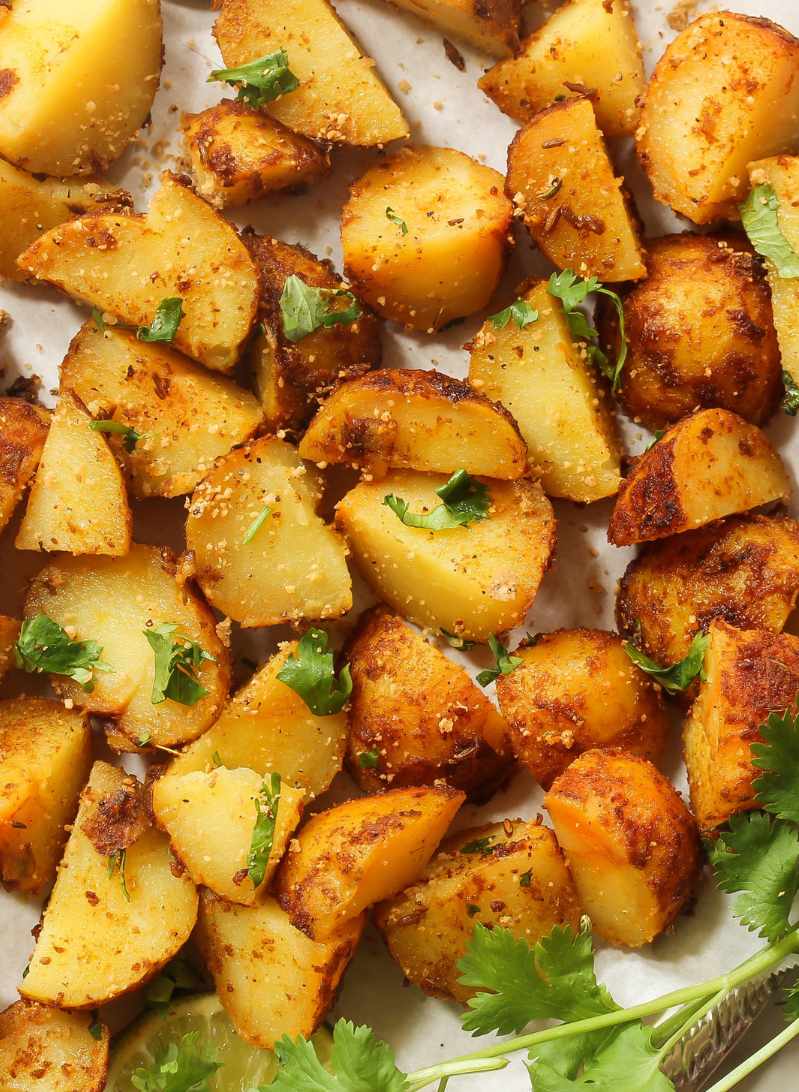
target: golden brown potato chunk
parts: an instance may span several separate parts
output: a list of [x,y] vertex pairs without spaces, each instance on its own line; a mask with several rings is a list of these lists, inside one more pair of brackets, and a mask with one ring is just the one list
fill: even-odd
[[135,824],[125,824],[129,800],[139,784],[122,770],[96,761],[71,832],[53,892],[46,909],[27,975],[19,988],[25,998],[65,1008],[94,1008],[136,988],[155,974],[184,945],[196,922],[198,899],[194,884],[174,866],[166,837],[149,826],[141,806]]
[[377,73],[374,61],[366,55],[328,0],[225,0],[213,31],[227,67],[238,67],[282,49],[287,52],[290,71],[296,76],[300,86],[265,105],[269,113],[293,131],[323,142],[379,147],[392,140],[409,136],[408,124]]
[[44,408],[17,398],[0,397],[0,532],[7,525],[26,488],[35,475],[49,427],[50,415]]
[[588,362],[583,349],[573,340],[561,304],[548,293],[547,282],[533,282],[519,287],[517,294],[539,313],[536,321],[522,327],[513,319],[500,329],[489,318],[471,343],[470,382],[478,391],[502,404],[513,416],[527,445],[529,465],[548,495],[586,503],[614,495],[621,484],[621,442],[596,367]]
[[577,930],[581,913],[574,884],[553,833],[541,824],[516,819],[462,831],[444,842],[416,883],[377,908],[376,919],[392,955],[408,979],[429,994],[466,1001],[475,991],[461,984],[458,963],[467,951],[476,923],[500,926],[532,945],[557,925],[567,924]]
[[428,785],[442,781],[479,798],[489,794],[508,767],[500,755],[506,749],[505,726],[502,717],[462,669],[389,610],[380,606],[365,614],[346,653],[351,669],[353,688],[350,705],[349,770],[362,789],[372,791],[407,785]]
[[540,635],[530,647],[522,647],[513,654],[523,661],[511,673],[497,678],[497,697],[509,728],[512,750],[544,788],[548,788],[581,752],[594,748],[619,747],[657,763],[663,755],[670,725],[657,688],[629,659],[618,636],[601,630],[566,629]]
[[14,645],[18,636],[20,624],[17,619],[0,614],[0,680],[15,662]]
[[520,0],[391,0],[395,5],[418,16],[444,32],[462,40],[494,56],[506,56],[514,52],[518,45],[518,32],[522,5]]
[[[661,429],[701,407],[723,407],[756,424],[762,424],[774,412],[781,393],[781,365],[768,287],[761,266],[743,235],[695,235],[684,232],[648,242],[648,276],[623,296],[628,355],[621,379],[620,399],[627,414],[650,430]],[[607,307],[602,299],[599,328],[602,342],[614,353],[618,344],[618,326],[615,308]]]
[[92,429],[92,418],[81,401],[66,389],[61,395],[41,455],[39,464],[15,543],[17,549],[67,552],[76,554],[120,556],[126,554],[131,545],[132,521],[124,480],[118,465],[103,435]]
[[760,741],[759,729],[770,713],[795,708],[799,691],[799,639],[788,634],[774,634],[756,630],[739,630],[722,621],[714,621],[708,631],[709,641],[705,657],[705,677],[684,728],[683,743],[691,793],[692,809],[702,830],[709,832],[724,823],[735,813],[759,807],[753,784],[762,772],[752,763],[752,744]]
[[716,618],[740,629],[760,629],[776,634],[784,628],[799,596],[799,523],[784,516],[751,515],[737,517],[646,546],[628,567],[620,583],[616,607],[618,628],[659,664],[670,665],[684,658],[696,633],[707,628]]
[[415,330],[434,332],[453,320],[473,313],[488,304],[504,268],[513,206],[504,194],[501,174],[450,148],[419,147],[404,149],[376,163],[352,185],[349,199],[342,212],[342,243],[345,271],[363,297],[379,314]]
[[583,276],[593,275],[605,282],[637,280],[646,275],[645,256],[639,240],[632,207],[623,188],[623,180],[615,175],[589,98],[581,97],[559,102],[535,115],[518,133],[509,148],[506,188],[537,246],[550,261],[561,269],[569,268]]
[[321,498],[321,479],[314,469],[305,466],[292,446],[274,437],[264,437],[225,456],[195,490],[191,498],[186,527],[187,548],[192,552],[197,580],[212,605],[247,628],[306,618],[321,619],[340,616],[352,607],[351,581],[346,562],[346,548],[342,538],[315,513]]
[[657,65],[646,92],[637,139],[637,152],[654,188],[656,198],[701,225],[719,219],[739,219],[738,207],[748,188],[746,165],[753,160],[790,150],[796,140],[796,118],[799,111],[799,41],[782,27],[765,19],[726,11],[701,15],[670,43]]
[[570,0],[555,11],[542,27],[525,39],[516,55],[495,65],[478,82],[479,86],[506,113],[520,122],[527,122],[538,112],[568,93],[590,94],[599,126],[607,136],[631,135],[635,129],[640,110],[639,100],[645,91],[645,77],[641,50],[631,9],[625,0]]
[[613,545],[620,546],[657,539],[697,528],[729,515],[745,511],[790,496],[790,483],[781,460],[764,433],[735,414],[723,409],[700,410],[682,419],[636,461],[619,494],[609,523],[608,538]]
[[596,749],[584,752],[555,780],[544,801],[551,816],[558,842],[565,853],[581,903],[596,933],[609,943],[633,948],[643,946],[665,930],[691,900],[699,877],[701,858],[696,822],[674,787],[648,760],[617,749],[603,750]]
[[[290,245],[273,238],[245,233],[244,238],[260,275],[259,330],[251,345],[249,356],[253,369],[256,389],[263,408],[267,428],[299,430],[306,424],[321,402],[341,380],[361,375],[380,362],[382,353],[378,320],[360,302],[361,314],[355,322],[319,328],[296,342],[285,336],[280,301],[288,277],[297,276],[308,286],[335,292],[344,289],[344,282],[338,277],[329,261],[320,260],[300,245]],[[349,306],[349,298],[341,297],[338,307]]]
[[320,463],[345,463],[366,469],[378,477],[391,468],[411,468],[415,470],[451,473],[461,468],[472,474],[502,479],[520,478],[526,471],[527,450],[517,425],[506,409],[474,391],[462,381],[433,370],[382,369],[342,384],[321,407],[299,444],[301,457]]
[[44,698],[21,697],[0,701],[0,878],[6,887],[26,892],[40,893],[52,883],[66,838],[65,825],[72,820],[77,809],[78,797],[88,775],[91,762],[91,736],[85,714]]
[[105,1088],[110,1038],[108,1029],[89,1014],[61,1011],[52,1007],[19,1000],[0,1014],[0,1075],[4,1092],[99,1092]]
[[338,503],[336,520],[346,537],[359,570],[376,592],[390,607],[420,626],[443,630],[479,642],[522,623],[552,558],[555,542],[555,520],[551,505],[536,482],[529,479],[486,483],[492,501],[488,518],[461,528],[437,532],[408,526],[384,503],[390,493],[408,502],[410,513],[427,514],[441,503],[436,491],[446,483],[445,477],[400,471],[379,482],[361,482]]
[[293,924],[314,940],[328,940],[366,908],[393,895],[414,881],[426,866],[463,801],[465,794],[441,785],[436,787],[396,788],[385,793],[351,800],[314,815],[300,830],[297,841],[278,871],[276,883],[277,898]]

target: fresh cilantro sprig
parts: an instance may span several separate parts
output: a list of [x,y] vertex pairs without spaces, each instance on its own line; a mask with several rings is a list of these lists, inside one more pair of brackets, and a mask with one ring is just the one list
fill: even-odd
[[668,667],[662,667],[630,642],[624,642],[624,649],[631,661],[642,670],[653,678],[669,693],[676,693],[684,690],[698,677],[704,680],[704,657],[708,642],[706,633],[698,632],[694,637],[687,653],[683,659]]
[[219,81],[228,83],[237,88],[237,99],[255,107],[260,107],[282,95],[290,93],[299,87],[299,80],[289,67],[288,54],[284,48],[240,66],[212,71],[208,78],[208,82]]
[[[548,292],[561,301],[572,337],[585,341],[590,358],[610,381],[614,392],[618,389],[628,351],[623,304],[617,293],[603,285],[596,277],[582,278],[567,269],[558,274],[552,274],[548,283]],[[619,346],[615,362],[611,363],[607,356],[598,344],[599,336],[597,330],[589,321],[581,305],[591,293],[607,296],[616,310],[618,322]]]
[[286,1036],[277,1042],[275,1049],[281,1068],[270,1088],[274,1092],[374,1092],[405,1092],[409,1087],[405,1074],[397,1068],[393,1051],[388,1044],[376,1038],[369,1027],[357,1026],[346,1020],[338,1020],[334,1028],[329,1067],[323,1066],[312,1043],[301,1037],[293,1040]]
[[258,887],[263,883],[270,855],[272,851],[278,811],[281,794],[281,775],[273,772],[268,779],[264,778],[259,794],[255,798],[256,821],[253,829],[247,863],[249,877],[254,887]]
[[110,666],[101,660],[102,647],[95,641],[77,641],[72,639],[61,626],[44,614],[38,614],[22,622],[19,637],[14,646],[16,667],[31,673],[46,673],[66,676],[73,679],[88,693],[94,689],[93,675],[94,671],[111,671]]
[[782,278],[799,278],[799,256],[785,237],[779,225],[779,201],[771,184],[762,184],[753,188],[746,200],[740,207],[742,225],[753,247],[757,253],[771,261],[778,276]]
[[574,1079],[558,1070],[549,1060],[538,1058],[529,1068],[536,1092],[578,1092],[582,1089],[588,1092],[674,1092],[674,1083],[661,1071],[662,1053],[652,1045],[653,1030],[640,1023],[634,1023],[612,1036],[606,1045],[587,1060],[580,1076]]
[[428,513],[416,514],[409,511],[409,502],[393,494],[385,495],[383,503],[395,513],[402,523],[408,526],[434,531],[446,530],[461,527],[468,527],[470,523],[488,518],[491,501],[487,488],[468,474],[463,468],[453,473],[446,483],[435,491],[444,502]]
[[181,321],[183,317],[183,300],[178,297],[164,299],[159,303],[154,317],[149,326],[139,326],[136,335],[139,340],[152,343],[159,342],[172,342],[177,333]]
[[117,434],[121,436],[123,446],[128,453],[132,453],[135,449],[138,441],[142,438],[142,434],[132,427],[126,425],[122,422],[110,419],[99,419],[91,421],[89,427],[94,431],[109,434]]
[[406,221],[399,216],[392,208],[387,206],[385,212],[386,218],[392,223],[399,227],[401,235],[406,236],[409,230]]
[[204,650],[198,643],[179,633],[177,624],[165,623],[144,630],[143,634],[153,650],[155,663],[151,700],[152,704],[158,704],[168,699],[191,707],[208,694],[197,678],[197,670],[203,662],[216,662],[216,658]]
[[799,411],[799,387],[789,372],[785,369],[782,369],[782,376],[784,391],[782,403],[783,411],[790,416],[796,416]]
[[489,316],[489,320],[496,329],[503,329],[513,320],[520,329],[539,321],[539,312],[523,299],[517,299],[502,311]]
[[328,650],[328,635],[323,629],[311,628],[300,639],[298,647],[298,657],[290,656],[276,676],[298,694],[315,715],[324,716],[339,713],[352,693],[352,681],[349,664],[344,665],[336,678],[333,653]]
[[172,1042],[156,1058],[152,1065],[137,1068],[130,1078],[133,1086],[139,1092],[209,1092],[209,1079],[221,1066],[209,1044],[201,1042],[199,1030],[184,1034],[178,1043]]
[[762,771],[754,785],[758,800],[766,810],[779,818],[799,824],[799,715],[787,710],[781,713],[771,713],[760,727],[761,741],[752,745],[752,763]]
[[496,680],[501,675],[509,674],[524,661],[520,658],[512,656],[495,635],[491,635],[488,640],[489,647],[494,655],[495,659],[495,666],[484,670],[477,674],[476,679],[480,686],[486,687]]
[[[286,279],[279,301],[284,337],[293,342],[298,342],[320,328],[330,327],[339,324],[348,325],[356,321],[362,314],[361,308],[352,292],[341,289],[316,288],[307,284],[295,273]],[[334,302],[338,299],[349,300],[349,306],[343,309],[335,309]]]

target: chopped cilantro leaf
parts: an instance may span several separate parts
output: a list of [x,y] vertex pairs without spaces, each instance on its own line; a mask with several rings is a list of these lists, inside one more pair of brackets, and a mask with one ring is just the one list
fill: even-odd
[[[286,279],[279,303],[284,334],[291,342],[298,342],[319,328],[342,324],[346,325],[355,322],[362,314],[360,306],[352,293],[345,290],[318,288],[308,285],[298,276],[293,274]],[[338,298],[349,300],[349,306],[338,310],[330,305]]]
[[290,656],[276,677],[297,693],[316,716],[324,716],[338,713],[343,707],[352,692],[352,680],[348,663],[343,667],[336,679],[333,653],[328,650],[328,635],[323,629],[310,628],[299,641],[298,657]]
[[642,670],[651,676],[670,694],[685,690],[697,677],[704,680],[704,657],[708,642],[708,636],[699,631],[694,637],[685,658],[669,667],[662,667],[628,641],[622,646],[632,662]]
[[364,769],[371,769],[376,768],[379,764],[379,752],[376,750],[371,750],[369,751],[364,751],[359,753],[358,760],[360,767]]
[[272,849],[281,793],[281,775],[273,772],[268,779],[264,778],[259,794],[255,799],[256,819],[253,830],[247,863],[249,877],[254,887],[258,887],[264,880],[266,869]]
[[486,669],[477,674],[476,679],[480,686],[486,687],[496,680],[499,676],[509,674],[523,662],[521,658],[509,655],[508,650],[504,647],[496,636],[492,635],[488,641],[489,646],[495,657],[495,667]]
[[467,639],[457,634],[453,633],[441,628],[440,633],[450,646],[461,651],[467,651],[475,647],[475,642]]
[[385,495],[383,503],[393,511],[404,525],[434,531],[466,527],[471,523],[487,518],[491,502],[490,496],[485,486],[473,478],[464,469],[458,469],[436,492],[443,502],[428,513],[416,514],[410,512],[408,502],[393,494]]
[[137,339],[146,342],[172,342],[176,334],[183,316],[183,302],[181,298],[175,297],[163,299],[159,304],[153,320],[149,326],[140,326],[137,330]]
[[166,1012],[176,992],[200,992],[204,987],[204,982],[185,959],[177,956],[164,967],[160,974],[150,981],[145,990],[145,1003],[148,1008]]
[[118,870],[122,889],[126,901],[130,902],[130,896],[127,885],[125,872],[126,866],[126,849],[121,848],[110,854],[108,858],[108,876],[112,877]]
[[532,878],[532,870],[528,870],[520,875],[519,882],[520,886],[525,887],[531,886]]
[[385,214],[388,220],[399,227],[402,235],[404,236],[408,234],[408,224],[390,207],[386,207]]
[[198,682],[197,669],[205,661],[216,662],[215,658],[204,650],[198,643],[179,633],[177,624],[164,623],[144,630],[143,634],[153,650],[155,663],[151,700],[152,704],[159,704],[167,699],[192,707],[209,692]]
[[784,393],[782,403],[783,411],[790,416],[796,416],[799,411],[799,387],[796,383],[791,375],[787,370],[783,369],[782,374]]
[[117,434],[121,436],[123,445],[125,449],[128,453],[132,453],[142,436],[137,430],[119,421],[108,419],[91,420],[89,427],[94,431],[112,434]]
[[[616,292],[602,285],[596,277],[581,278],[572,271],[567,269],[558,274],[552,274],[548,283],[548,290],[552,296],[561,300],[572,337],[586,341],[589,356],[611,382],[612,390],[616,391],[620,384],[622,371],[627,358],[628,344],[626,336],[624,310],[621,299]],[[619,346],[615,361],[612,365],[598,344],[598,332],[579,307],[591,293],[603,295],[610,299],[616,311],[619,337]]]
[[397,1068],[391,1047],[375,1037],[369,1027],[357,1026],[346,1020],[338,1020],[333,1031],[333,1045],[328,1066],[323,1066],[312,1043],[301,1037],[293,1040],[285,1036],[275,1044],[275,1050],[281,1067],[274,1081],[269,1087],[274,1092],[369,1092],[406,1092],[408,1085],[405,1074]]
[[489,320],[496,329],[504,329],[512,319],[520,329],[538,321],[539,312],[523,299],[517,299],[505,309],[493,315],[489,316]]
[[269,505],[264,505],[262,509],[253,521],[248,528],[242,541],[244,545],[249,544],[256,536],[270,514],[271,510]]
[[459,851],[461,854],[472,855],[478,854],[482,856],[489,855],[492,851],[493,846],[491,837],[483,837],[474,840],[463,845]]
[[93,1014],[92,1021],[88,1028],[89,1033],[92,1037],[94,1039],[98,1041],[102,1039],[103,1035],[103,1026],[100,1021],[96,1010]]
[[237,88],[237,98],[255,107],[261,106],[295,90],[299,87],[299,81],[289,67],[288,53],[282,49],[237,67],[213,70],[208,78],[208,82],[216,81],[227,82]]
[[93,671],[110,671],[110,666],[99,659],[103,648],[95,641],[73,641],[61,626],[44,614],[37,614],[22,623],[19,637],[14,646],[16,667],[31,673],[47,673],[61,675],[74,679],[87,693],[93,689]]
[[779,201],[773,187],[767,183],[755,187],[740,208],[743,227],[755,251],[772,262],[776,272],[782,278],[799,278],[799,257],[783,234],[779,224]]
[[221,1066],[214,1056],[210,1045],[200,1042],[200,1031],[184,1034],[178,1043],[172,1042],[159,1054],[151,1065],[137,1068],[130,1078],[133,1086],[139,1092],[210,1092],[209,1079]]
[[91,310],[91,316],[96,327],[100,332],[104,332],[107,325],[105,321],[103,312],[100,308],[93,307]]

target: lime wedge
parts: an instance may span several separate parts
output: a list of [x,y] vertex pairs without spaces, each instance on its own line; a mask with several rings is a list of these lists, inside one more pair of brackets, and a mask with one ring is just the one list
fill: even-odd
[[[202,1042],[209,1045],[221,1067],[209,1080],[209,1088],[214,1092],[253,1092],[258,1086],[271,1083],[277,1072],[277,1063],[273,1052],[250,1045],[238,1035],[215,993],[182,998],[165,1010],[147,1013],[138,1019],[120,1038],[112,1049],[106,1092],[132,1092],[131,1077],[138,1067],[150,1067],[172,1042],[178,1042],[186,1033],[198,1031]],[[313,1038],[321,1057],[328,1057],[330,1046],[330,1034],[321,1028]]]

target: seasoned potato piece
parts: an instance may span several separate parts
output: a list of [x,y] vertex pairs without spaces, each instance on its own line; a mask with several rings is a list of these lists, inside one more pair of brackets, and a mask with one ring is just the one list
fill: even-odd
[[444,477],[407,472],[393,474],[379,483],[361,482],[338,503],[336,522],[344,532],[360,571],[381,598],[401,614],[423,627],[442,629],[478,642],[522,623],[554,554],[555,521],[551,506],[538,483],[525,478],[511,483],[491,482],[489,488],[492,503],[488,518],[464,528],[436,532],[406,526],[384,502],[384,496],[392,493],[408,502],[410,512],[429,512],[441,502],[435,491],[446,482]]
[[[758,425],[774,412],[781,393],[781,364],[768,287],[761,266],[743,235],[695,235],[686,233],[667,236],[648,243],[648,276],[623,297],[628,356],[622,375],[619,397],[628,415],[651,430],[661,429],[700,407],[723,407]],[[599,327],[602,342],[614,356],[619,341],[616,311],[601,297]]]
[[527,451],[517,425],[506,410],[470,388],[465,382],[433,370],[383,369],[342,384],[321,407],[299,444],[301,457],[321,463],[344,463],[368,469],[375,475],[383,474],[391,467],[449,473],[463,467],[468,473],[503,479],[515,479],[525,474]]
[[518,33],[522,6],[520,0],[392,0],[395,6],[418,16],[444,32],[462,40],[494,56],[507,56],[515,51],[518,46]]
[[433,787],[399,788],[377,795],[351,800],[315,815],[299,830],[298,843],[287,856],[277,874],[276,885],[278,900],[294,925],[315,940],[328,940],[369,906],[392,896],[414,881],[428,863],[464,799],[463,793],[441,785]]
[[26,488],[35,475],[49,427],[50,415],[44,408],[17,398],[0,397],[0,532],[7,525]]
[[523,41],[519,52],[512,58],[499,62],[478,81],[478,85],[506,113],[522,124],[569,92],[590,94],[599,126],[608,137],[631,135],[635,129],[640,110],[639,101],[645,90],[645,78],[641,50],[631,10],[625,0],[570,0],[552,14],[542,27]]
[[80,214],[99,209],[130,207],[132,199],[125,191],[110,189],[93,182],[81,183],[76,180],[40,179],[0,159],[0,218],[3,224],[3,232],[0,241],[0,276],[20,281],[23,277],[16,260],[21,253],[46,231]]
[[183,315],[172,342],[176,348],[214,370],[231,371],[255,318],[259,280],[250,256],[233,227],[177,177],[166,173],[146,215],[87,215],[48,231],[22,254],[18,263],[23,272],[61,288],[72,297],[111,314],[130,326],[149,326],[164,299],[181,298]]
[[701,863],[700,844],[695,820],[670,782],[646,759],[623,752],[621,749],[584,751],[554,782],[544,801],[551,816],[558,842],[565,853],[576,886],[580,903],[590,917],[595,932],[609,943],[633,948],[642,946],[664,931],[691,900],[699,877]]
[[[26,618],[42,613],[74,633],[76,640],[95,640],[102,646],[101,659],[111,670],[94,671],[92,691],[87,693],[75,682],[63,676],[51,676],[52,685],[75,705],[97,715],[116,717],[112,725],[116,748],[134,750],[140,745],[172,746],[196,738],[214,722],[227,695],[229,683],[229,652],[217,635],[213,615],[187,585],[181,587],[175,578],[175,562],[166,550],[135,544],[124,559],[63,557],[53,561],[33,580],[25,605]],[[165,624],[178,626],[173,635],[197,642],[215,660],[203,662],[196,669],[196,677],[207,694],[191,706],[168,698],[156,705],[152,701],[156,656],[144,632]]]
[[[194,926],[197,915],[198,895],[192,882],[173,865],[166,837],[143,822],[143,831],[127,831],[113,820],[118,806],[128,799],[126,789],[135,779],[106,763],[96,762],[84,793],[53,892],[46,909],[27,975],[20,986],[20,994],[29,999],[66,1008],[94,1008],[136,988],[156,973],[183,946]],[[98,827],[109,840],[100,853],[84,828],[86,824],[94,834]]]
[[186,527],[187,547],[193,554],[197,579],[212,605],[245,627],[265,626],[303,618],[320,619],[340,616],[352,607],[351,581],[346,562],[346,549],[341,537],[314,512],[322,496],[319,475],[305,467],[292,446],[273,437],[264,437],[227,455],[196,488],[191,499]]
[[365,923],[365,914],[350,921],[325,942],[313,941],[296,929],[274,899],[270,898],[253,907],[234,905],[204,890],[201,897],[199,922],[195,936],[215,982],[218,995],[240,1036],[254,1045],[269,1049],[284,1035],[309,1037],[322,1020],[333,1000],[340,980],[358,944]]
[[637,138],[637,153],[652,183],[656,198],[700,225],[719,219],[739,219],[738,206],[748,187],[746,168],[750,161],[790,150],[795,143],[799,108],[799,41],[781,26],[762,18],[726,11],[701,15],[671,42],[659,61],[647,88]]
[[103,435],[91,428],[92,419],[82,402],[69,391],[63,391],[54,414],[15,543],[17,549],[71,552],[77,554],[122,556],[127,553],[131,543],[132,519],[122,474]]
[[109,1049],[109,1032],[106,1026],[98,1023],[90,1014],[68,1012],[26,1001],[18,1001],[0,1014],[0,1075],[4,1092],[100,1092],[105,1086]]
[[[299,430],[306,424],[322,400],[340,380],[359,376],[380,363],[382,350],[378,322],[374,315],[360,303],[361,315],[355,322],[320,328],[296,342],[285,337],[280,302],[287,279],[294,274],[311,287],[339,291],[345,286],[329,262],[320,260],[302,246],[285,244],[276,239],[245,233],[244,238],[260,275],[259,332],[253,340],[249,354],[253,369],[256,389],[264,410],[266,427],[273,430],[286,429]],[[349,306],[348,297],[342,297],[339,306]]]
[[751,515],[731,518],[720,523],[645,546],[628,567],[620,583],[616,607],[617,625],[648,655],[659,664],[670,665],[684,658],[696,633],[707,628],[717,618],[741,629],[760,629],[776,634],[784,628],[799,596],[799,523],[784,516]]
[[350,707],[349,769],[361,788],[368,792],[407,785],[428,785],[442,781],[479,798],[491,792],[508,767],[500,756],[506,749],[506,728],[501,716],[461,668],[385,607],[378,607],[364,615],[347,651],[353,683]]
[[735,813],[758,807],[753,783],[762,773],[752,762],[752,744],[760,741],[759,729],[770,713],[796,707],[799,690],[799,639],[788,634],[774,634],[757,630],[738,630],[722,621],[714,621],[708,631],[709,641],[704,662],[705,676],[683,733],[684,754],[690,785],[692,809],[701,828],[708,832],[723,824]]
[[297,693],[276,677],[290,656],[297,657],[299,643],[291,642],[284,645],[226,704],[218,720],[172,762],[166,776],[182,775],[195,770],[209,770],[219,760],[228,768],[247,766],[262,775],[278,772],[291,784],[304,790],[309,797],[315,797],[325,791],[342,766],[347,734],[347,716],[343,712],[326,716],[316,716]]
[[745,511],[790,496],[790,482],[779,456],[761,431],[735,414],[723,409],[710,409],[697,412],[681,420],[636,461],[619,494],[609,523],[608,538],[613,545],[620,546],[661,538],[700,527],[725,516]]
[[213,31],[227,67],[237,67],[282,49],[287,51],[290,71],[297,77],[299,87],[266,105],[269,113],[290,129],[320,141],[379,147],[392,140],[410,135],[408,124],[379,77],[372,59],[364,55],[357,42],[328,0],[225,0]]
[[184,145],[198,193],[217,208],[240,206],[271,192],[301,186],[322,176],[330,170],[330,156],[305,138],[291,131],[263,111],[236,100],[224,100],[198,114],[183,114]]
[[445,841],[417,882],[377,908],[376,921],[394,958],[398,962],[406,978],[430,994],[464,1001],[475,992],[459,983],[458,963],[468,948],[476,923],[501,926],[532,945],[556,925],[567,924],[577,930],[581,913],[573,882],[552,831],[536,822],[508,821],[465,830]]
[[60,177],[101,172],[119,157],[148,117],[158,86],[162,57],[160,0],[68,0],[27,0],[0,6],[0,70],[3,74],[0,95],[0,155],[30,171]]
[[14,644],[18,636],[20,623],[16,619],[0,614],[0,680],[14,663]]
[[232,902],[252,906],[264,892],[287,847],[290,838],[301,817],[304,793],[282,780],[273,840],[262,883],[256,889],[248,873],[248,858],[257,814],[255,801],[265,780],[253,770],[244,768],[230,769],[222,767],[208,772],[196,771],[177,776],[160,777],[153,785],[152,806],[157,824],[169,835],[173,851],[185,866],[194,882],[208,888]]
[[518,759],[546,789],[580,753],[593,748],[618,747],[656,762],[662,757],[670,725],[658,691],[646,674],[631,662],[618,635],[599,630],[565,629],[541,635],[532,646],[519,648],[515,653],[523,662],[510,673],[497,678],[497,697],[509,728],[511,745]]
[[621,484],[621,445],[615,423],[595,369],[572,339],[562,306],[548,293],[547,282],[534,282],[521,286],[517,293],[538,313],[538,320],[520,329],[513,319],[501,330],[487,320],[472,342],[469,381],[477,390],[505,406],[517,422],[527,445],[530,467],[548,495],[586,503],[614,495]]
[[124,435],[108,434],[108,442],[125,468],[135,497],[175,496],[191,491],[219,457],[249,438],[257,429],[263,417],[255,397],[225,377],[212,374],[162,344],[141,342],[131,332],[110,326],[101,332],[93,322],[87,322],[74,337],[61,368],[61,388],[75,392],[95,419],[110,419],[139,433],[132,450],[128,452]]
[[379,314],[417,331],[434,332],[455,319],[474,313],[489,303],[504,268],[512,211],[511,202],[504,196],[502,175],[458,151],[449,148],[419,147],[404,149],[376,163],[352,185],[349,199],[343,209],[341,232],[345,271],[363,297]]
[[506,187],[537,246],[552,263],[562,269],[569,268],[584,276],[593,275],[605,282],[637,280],[646,275],[645,257],[637,232],[635,218],[621,178],[616,178],[589,98],[579,97],[560,102],[536,114],[518,133],[509,148]]
[[0,878],[6,887],[40,894],[53,880],[66,836],[64,826],[74,818],[80,792],[87,778],[91,762],[91,737],[85,714],[64,708],[60,703],[42,698],[21,697],[0,701]]

